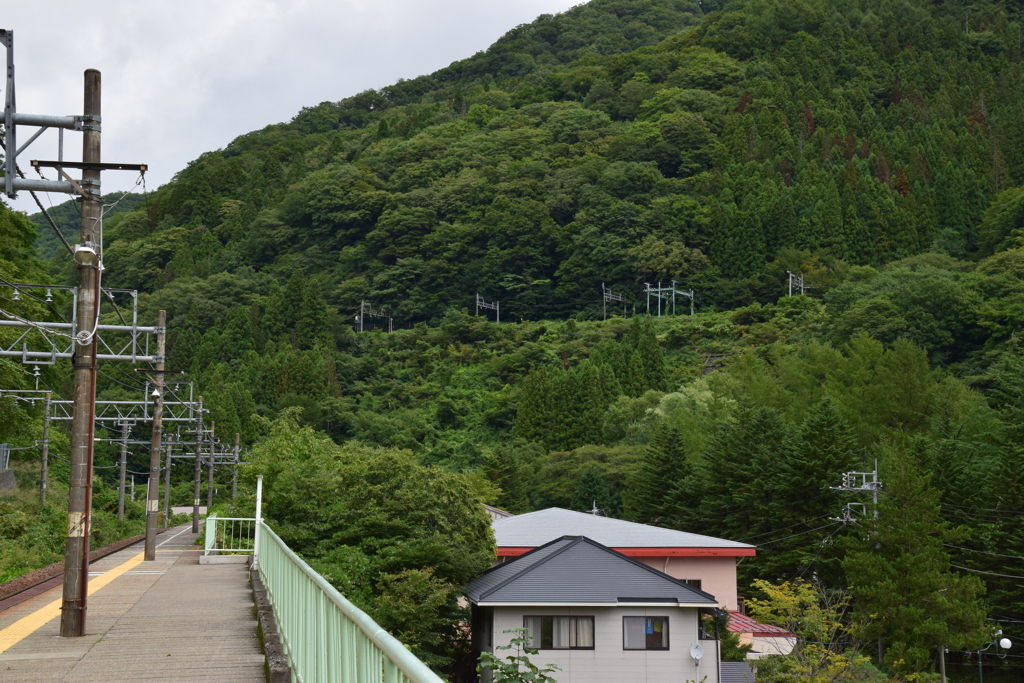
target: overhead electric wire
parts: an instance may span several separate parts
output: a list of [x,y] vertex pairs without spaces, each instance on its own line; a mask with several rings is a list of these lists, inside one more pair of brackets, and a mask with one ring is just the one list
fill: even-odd
[[1024,561],[1024,557],[1012,555],[1007,555],[972,549],[964,547],[947,544],[942,544],[946,547],[954,548],[971,552],[988,555],[1013,559]]
[[772,534],[790,529],[811,522],[816,521],[823,518],[828,517],[830,513],[825,514],[815,518],[807,519],[787,527],[776,529],[740,539],[739,542],[745,542],[761,536]]
[[957,565],[951,564],[949,566],[959,569],[976,573],[989,575],[1006,578],[1020,579],[1024,579],[1024,576],[1016,575],[1010,575],[973,569]]
[[[35,192],[30,190],[30,194],[54,231],[69,253],[73,256],[74,252],[71,246],[42,204]],[[16,163],[16,173],[23,179],[25,179],[25,174]],[[0,147],[6,154],[6,147],[4,142],[0,142]]]
[[771,540],[757,545],[761,547],[793,538],[805,535],[812,532],[827,528],[835,524],[839,524],[839,522],[834,522],[812,529],[796,534],[778,539]]
[[[54,306],[52,301],[47,301],[36,296],[27,291],[22,290],[21,294],[33,299],[38,302],[48,307],[62,322],[67,323],[67,321],[64,317]],[[17,289],[19,285],[0,278],[0,284],[2,284]],[[3,297],[9,301],[13,301],[13,300]]]
[[978,510],[990,512],[997,512],[1011,514],[1017,514],[1024,515],[1024,511],[1007,510],[998,508],[984,508],[973,506],[956,505],[951,503],[941,503],[941,505],[954,507],[964,509]]
[[799,573],[800,574],[794,576],[794,578],[801,578],[804,574],[814,563],[829,540],[840,530],[841,527],[832,531],[826,538],[822,540],[816,552]]

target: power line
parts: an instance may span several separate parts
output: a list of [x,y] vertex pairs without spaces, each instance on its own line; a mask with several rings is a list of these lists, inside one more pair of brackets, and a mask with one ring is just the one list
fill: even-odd
[[979,510],[993,512],[998,512],[1010,514],[1020,514],[1024,515],[1024,512],[1020,511],[1006,510],[998,508],[984,508],[973,506],[956,505],[951,503],[944,503],[941,505],[965,509]]
[[1003,574],[978,570],[960,566],[958,565],[950,564],[950,566],[959,569],[972,572],[1006,578],[1020,579],[1024,579],[1024,576]]
[[784,531],[804,524],[818,520],[830,516],[826,514],[815,518],[807,519],[787,527],[776,529],[740,539],[739,542],[745,542],[758,537]]
[[1019,556],[994,553],[983,551],[947,544],[942,544],[947,547],[948,547],[976,553],[1001,557],[1020,560],[1024,560],[1024,557]]
[[837,523],[836,521],[804,532],[766,542],[758,545],[758,547],[762,547],[768,545],[804,535],[827,528]]

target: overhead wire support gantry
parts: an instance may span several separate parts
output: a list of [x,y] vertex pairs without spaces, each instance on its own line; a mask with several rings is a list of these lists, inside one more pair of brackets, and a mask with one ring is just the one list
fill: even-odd
[[494,310],[496,313],[496,323],[500,325],[500,301],[496,301],[491,303],[486,302],[482,296],[477,293],[475,297],[475,315],[480,316],[480,308]]
[[[662,301],[667,299],[671,304],[672,315],[676,315],[676,296],[686,297],[690,299],[690,316],[694,315],[694,305],[695,299],[693,289],[687,290],[680,290],[677,286],[677,281],[672,280],[670,286],[663,287],[660,281],[656,287],[649,283],[645,283],[645,292],[647,295],[647,314],[650,315],[651,311],[651,297],[654,296],[657,300],[657,316],[661,318],[662,312]],[[668,307],[666,304],[666,315]]]
[[622,303],[623,307],[623,317],[626,318],[626,300],[624,294],[614,294],[602,281],[602,306],[603,320],[607,320],[607,305],[609,302],[616,303]]
[[[35,115],[18,112],[16,104],[13,31],[0,28],[0,43],[6,50],[5,104],[3,113],[4,141],[3,190],[8,197],[16,198],[18,190],[56,192],[77,196],[81,204],[80,242],[71,250],[76,266],[78,278],[72,322],[56,323],[37,322],[15,314],[2,316],[10,323],[23,323],[46,338],[64,336],[69,340],[62,349],[73,362],[75,407],[72,421],[69,496],[60,634],[66,638],[85,634],[89,574],[88,565],[92,487],[95,389],[98,355],[105,350],[98,343],[104,331],[100,329],[100,299],[104,294],[102,286],[103,257],[101,172],[114,168],[101,160],[101,73],[93,68],[84,72],[83,114],[70,116]],[[34,163],[36,169],[53,167],[62,179],[26,179],[18,166],[17,158],[50,127],[58,131],[58,161]],[[83,133],[82,162],[68,162],[63,159],[65,129]],[[155,560],[156,507],[151,496],[147,503],[146,560]],[[156,328],[158,349],[151,361],[162,381],[164,326],[162,313]],[[153,453],[151,457],[151,472],[159,470],[160,408],[154,411]],[[138,362],[137,335],[133,334],[125,353],[116,353],[108,343],[104,356],[129,356],[132,362]],[[38,129],[24,144],[18,145],[19,126],[34,126]],[[143,164],[119,164],[117,168],[145,172]],[[49,362],[55,362],[58,349],[51,338],[49,345]],[[22,339],[23,362],[32,362],[26,340]],[[73,178],[65,169],[74,167],[81,170],[80,179]]]

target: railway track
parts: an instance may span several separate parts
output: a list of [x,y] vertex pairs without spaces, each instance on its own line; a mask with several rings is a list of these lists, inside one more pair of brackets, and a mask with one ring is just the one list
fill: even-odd
[[[64,563],[61,561],[33,571],[0,585],[0,612],[42,593],[54,587],[61,585],[63,579]],[[90,563],[126,548],[145,539],[145,533],[112,543],[90,552],[89,557]],[[161,534],[169,529],[159,529],[156,533]]]

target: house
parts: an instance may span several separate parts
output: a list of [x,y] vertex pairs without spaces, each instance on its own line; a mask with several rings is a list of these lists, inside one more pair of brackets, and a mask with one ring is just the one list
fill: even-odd
[[737,612],[730,612],[727,627],[729,631],[738,634],[740,645],[751,645],[752,649],[748,656],[751,660],[770,655],[789,654],[797,642],[795,635],[780,627],[768,624],[761,624],[745,614]]
[[736,566],[739,559],[756,556],[756,547],[742,543],[557,508],[548,509],[496,519],[492,523],[499,562],[514,558],[564,535],[585,536],[714,596],[720,607],[732,611],[740,610],[737,592]]
[[567,535],[550,541],[496,565],[466,586],[466,595],[472,606],[472,637],[476,652],[490,651],[502,658],[514,653],[494,649],[508,644],[513,636],[508,630],[525,627],[531,646],[540,652],[530,659],[537,665],[555,664],[562,670],[555,675],[559,683],[619,683],[623,681],[643,681],[647,683],[720,682],[719,646],[714,633],[706,633],[701,615],[712,615],[719,611],[716,597],[587,537]]

